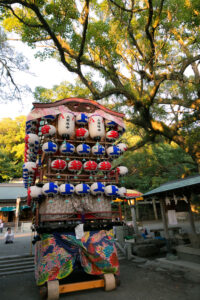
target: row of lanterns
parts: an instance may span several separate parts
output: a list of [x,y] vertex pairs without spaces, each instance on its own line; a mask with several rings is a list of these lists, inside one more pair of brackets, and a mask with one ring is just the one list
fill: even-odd
[[45,184],[44,183],[43,187],[33,186],[29,187],[28,192],[29,197],[33,199],[37,199],[41,197],[42,195],[49,196],[55,195],[59,193],[62,195],[71,195],[74,193],[78,195],[82,195],[83,196],[90,193],[93,195],[101,195],[105,194],[106,196],[113,197],[125,197],[126,192],[126,188],[122,187],[120,188],[115,185],[110,185],[106,186],[102,183],[101,182],[97,182],[93,183],[90,187],[88,184],[82,183],[78,184],[75,186],[71,184],[67,183],[63,184],[59,186],[55,183],[53,182],[49,182]]
[[[70,143],[65,142],[60,146],[59,150],[61,154],[66,155],[71,155],[75,153],[75,149],[78,155],[89,155],[91,151],[93,155],[99,155],[97,156],[105,155],[105,151],[109,157],[116,157],[118,156],[127,150],[127,148],[126,144],[122,143],[116,144],[118,145],[111,146],[106,149],[105,148],[105,147],[99,144],[94,145],[92,148],[89,145],[85,144],[81,144],[76,147],[76,150],[74,145]],[[41,150],[47,154],[52,154],[57,152],[58,150],[58,145],[51,141],[47,141],[49,142],[44,143]]]
[[[86,113],[80,113],[76,116],[71,112],[69,112],[64,114],[60,114],[58,120],[59,127],[59,131],[62,132],[62,127],[66,127],[66,124],[69,128],[71,126],[72,129],[76,128],[75,127],[75,123],[78,125],[83,126],[87,125],[89,122],[89,126],[93,128],[94,127],[96,126],[97,128],[98,129],[102,127],[113,128],[120,133],[120,134],[124,132],[124,128],[119,125],[115,122],[110,120],[105,119],[105,123],[103,118],[99,115],[95,114],[89,117]],[[26,133],[29,133],[33,131],[37,131],[39,124],[42,125],[47,122],[51,122],[55,120],[56,119],[56,115],[48,115],[41,118],[43,119],[37,120],[31,120],[26,122]]]
[[[80,171],[83,169],[87,172],[91,172],[98,171],[107,172],[111,171],[112,166],[110,162],[108,161],[103,161],[98,164],[94,161],[90,160],[86,161],[83,165],[81,161],[77,160],[73,160],[68,163],[64,160],[58,159],[57,160],[53,160],[51,163],[51,168],[56,171],[60,171],[65,170],[67,167],[69,171],[74,172]],[[37,164],[34,162],[25,162],[23,165],[23,175],[33,174],[36,172],[37,168]],[[117,173],[122,176],[126,175],[128,173],[128,169],[124,166],[120,166],[116,168]],[[112,170],[113,173],[116,170]]]
[[[116,140],[119,136],[121,134],[124,132],[124,128],[116,124],[115,122],[107,120],[104,121],[103,117],[99,115],[94,115],[88,118],[86,114],[82,113],[76,116],[76,120],[73,113],[69,112],[64,114],[60,114],[58,117],[58,133],[62,138],[70,139],[76,136],[77,139],[84,140],[90,135],[91,138],[95,140],[99,140],[103,137],[106,137],[107,140],[112,141]],[[56,133],[56,127],[50,124],[46,124],[39,128],[43,136],[48,137],[53,137]],[[26,125],[26,133],[29,134],[33,132],[37,132],[39,127],[38,126],[37,121],[28,121]],[[84,128],[86,127],[75,128],[75,123],[85,126],[88,122],[88,129]],[[105,126],[112,130],[106,131]]]

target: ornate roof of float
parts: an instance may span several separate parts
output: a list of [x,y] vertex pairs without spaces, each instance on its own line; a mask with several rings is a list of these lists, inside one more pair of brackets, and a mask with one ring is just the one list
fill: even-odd
[[186,188],[191,188],[198,187],[200,192],[200,175],[197,175],[186,178],[168,182],[164,184],[163,184],[159,187],[148,192],[142,195],[144,197],[152,196],[155,195],[166,192],[175,191]]
[[39,103],[37,102],[33,103],[33,105],[35,109],[40,108],[44,108],[42,109],[49,108],[53,108],[61,106],[65,106],[69,107],[72,111],[85,112],[92,113],[96,111],[97,110],[101,110],[107,113],[117,117],[122,118],[125,116],[123,113],[116,112],[109,109],[104,106],[93,100],[81,98],[71,97],[73,98],[68,98],[60,100],[55,102],[47,103]]

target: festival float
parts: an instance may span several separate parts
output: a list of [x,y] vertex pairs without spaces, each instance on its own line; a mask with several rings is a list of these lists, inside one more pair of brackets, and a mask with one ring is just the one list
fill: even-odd
[[[120,185],[119,177],[127,174],[128,170],[125,166],[112,167],[113,160],[123,154],[127,149],[126,145],[120,142],[120,138],[125,130],[123,119],[124,115],[110,110],[94,101],[77,98],[70,98],[51,103],[33,103],[33,109],[27,117],[25,144],[25,159],[23,167],[23,180],[28,192],[28,203],[34,212],[33,227],[37,234],[35,241],[35,280],[40,289],[40,293],[49,299],[59,299],[59,294],[79,290],[103,287],[107,291],[115,289],[119,280],[119,265],[112,227],[122,225],[122,218],[120,206],[116,209],[112,210],[112,203],[116,198],[125,196],[126,189]],[[68,279],[77,268],[88,274],[93,278],[88,281],[80,281],[76,283],[63,283],[63,279]]]

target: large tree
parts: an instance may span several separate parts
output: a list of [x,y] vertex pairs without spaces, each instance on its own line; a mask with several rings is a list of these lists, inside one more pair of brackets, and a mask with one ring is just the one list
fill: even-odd
[[0,182],[10,180],[14,178],[18,178],[22,176],[22,168],[24,156],[24,150],[25,142],[24,144],[25,130],[25,122],[26,120],[25,116],[21,116],[13,120],[9,118],[5,118],[0,121]]
[[50,56],[55,57],[65,66],[68,71],[76,74],[86,88],[89,96],[98,101],[108,98],[110,104],[126,112],[127,120],[143,130],[143,139],[138,141],[132,148],[135,149],[146,143],[155,141],[156,136],[162,136],[167,140],[175,142],[191,156],[196,163],[200,165],[200,143],[199,139],[200,129],[199,123],[200,117],[200,77],[199,66],[200,56],[199,52],[200,40],[200,4],[199,0],[84,0],[44,0],[0,0],[0,6],[4,20],[3,25],[7,30],[14,31],[21,36],[22,41],[33,47],[41,46],[38,55],[43,58]]
[[25,57],[18,53],[8,44],[6,35],[4,32],[2,27],[0,27],[0,103],[4,103],[9,100],[12,100],[21,99],[21,93],[29,90],[28,89],[28,88],[24,86],[18,84],[16,76],[16,72],[23,71],[27,71],[28,69],[28,65],[26,60]]

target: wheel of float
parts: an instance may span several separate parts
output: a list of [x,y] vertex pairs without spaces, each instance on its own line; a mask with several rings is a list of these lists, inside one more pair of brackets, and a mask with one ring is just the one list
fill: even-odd
[[57,280],[53,280],[55,281],[48,281],[47,284],[47,300],[58,300],[59,298],[59,281]]
[[121,283],[120,278],[118,275],[115,275],[116,286],[120,286]]
[[42,300],[46,300],[47,298],[47,288],[45,285],[39,288],[40,298]]
[[116,287],[116,282],[114,274],[110,273],[108,274],[104,274],[104,282],[105,286],[104,284],[105,291],[110,291],[115,289]]

